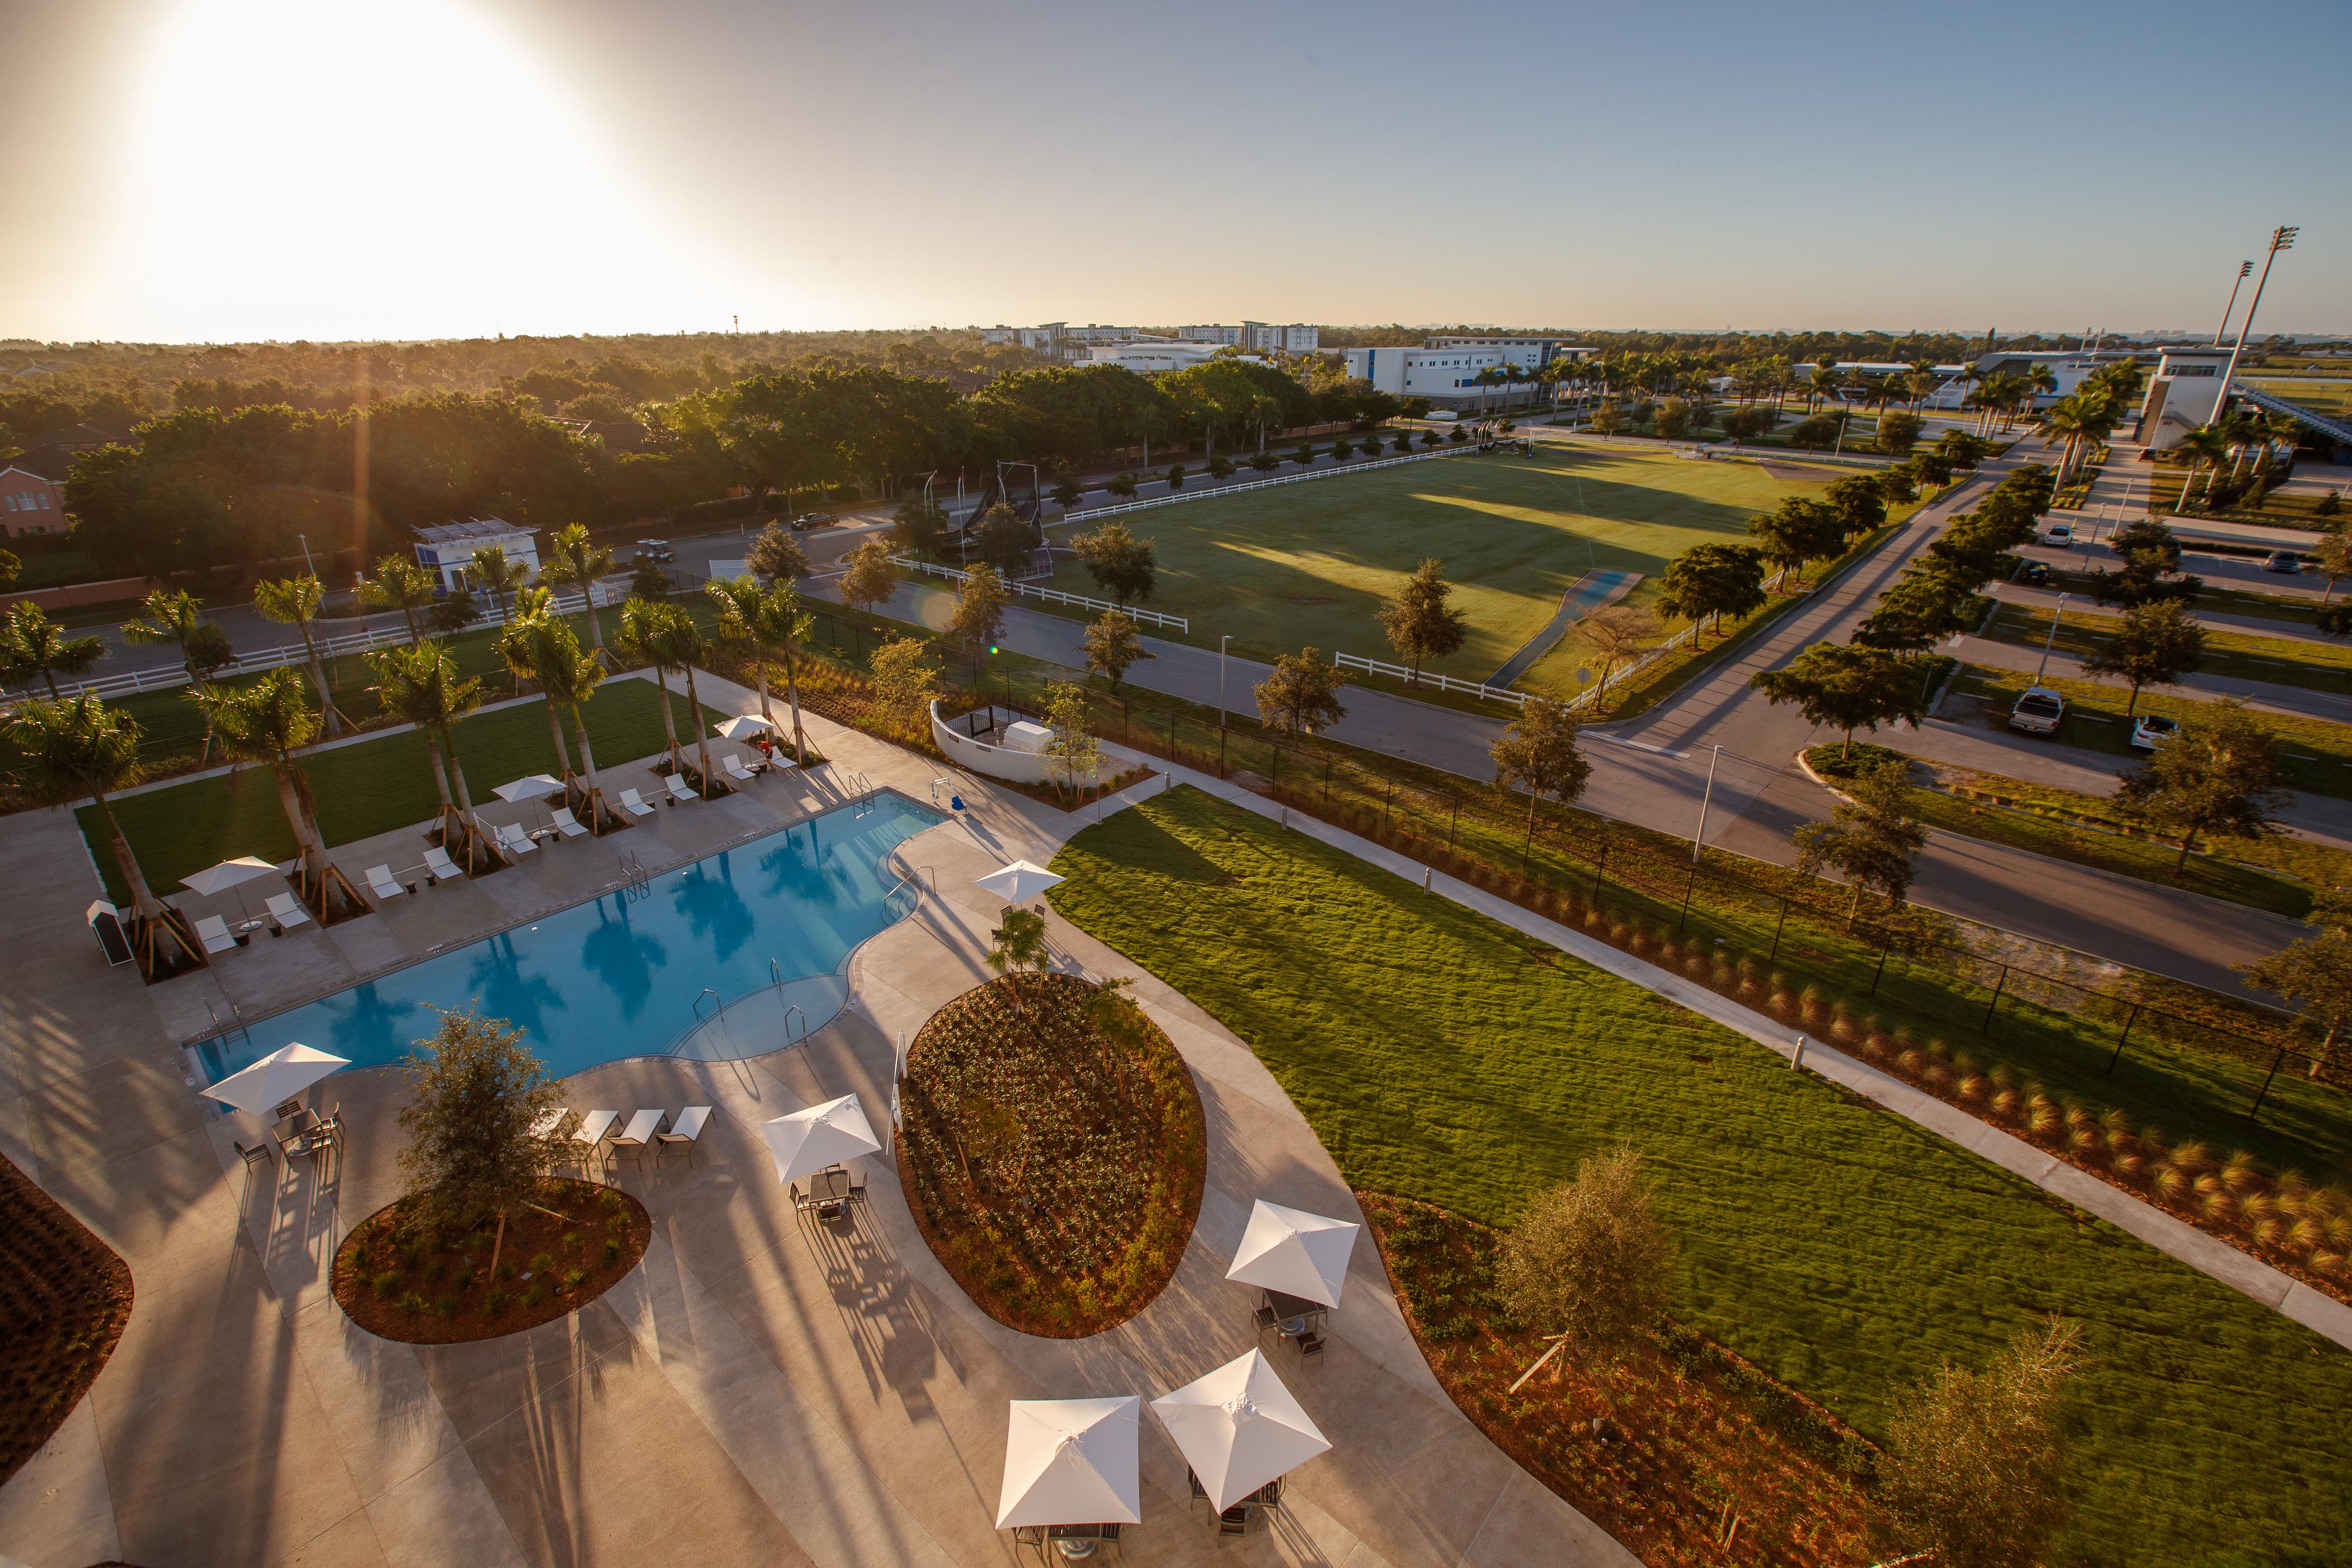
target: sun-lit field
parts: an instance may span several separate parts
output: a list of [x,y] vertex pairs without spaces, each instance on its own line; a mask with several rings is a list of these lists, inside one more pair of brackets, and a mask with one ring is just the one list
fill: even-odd
[[[1160,576],[1151,607],[1189,616],[1196,642],[1232,634],[1234,650],[1263,658],[1305,647],[1393,658],[1375,616],[1378,604],[1423,557],[1439,557],[1471,626],[1464,649],[1430,668],[1472,680],[1490,674],[1551,617],[1564,591],[1589,570],[1617,568],[1644,574],[1627,602],[1647,604],[1668,561],[1696,542],[1743,536],[1748,520],[1790,495],[1818,493],[1819,486],[1778,481],[1752,463],[1580,448],[1524,458],[1462,456],[1146,510],[1122,520],[1155,544]],[[1538,663],[1521,687],[1573,693],[1582,651],[1571,636]],[[1082,563],[1065,561],[1053,585],[1093,594]]]

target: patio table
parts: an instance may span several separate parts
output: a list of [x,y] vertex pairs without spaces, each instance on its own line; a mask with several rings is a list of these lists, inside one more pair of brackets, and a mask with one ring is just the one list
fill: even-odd
[[1310,1328],[1310,1320],[1320,1322],[1328,1310],[1323,1303],[1267,1289],[1265,1292],[1267,1303],[1276,1314],[1278,1331],[1286,1337],[1296,1337]]

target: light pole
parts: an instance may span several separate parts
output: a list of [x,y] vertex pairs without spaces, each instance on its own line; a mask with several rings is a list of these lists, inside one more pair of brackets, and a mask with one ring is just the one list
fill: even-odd
[[2242,353],[2273,262],[2279,252],[2291,247],[2299,230],[2299,226],[2280,226],[2273,232],[2253,297],[2224,372],[2213,417],[2217,423],[2226,409],[2236,366]]
[[1696,832],[1694,837],[1693,848],[1693,866],[1698,865],[1706,822],[1711,800],[1712,788],[1722,749],[1719,744],[1712,748],[1709,771]]
[[2221,346],[2226,334],[2227,321],[2234,310],[2234,303],[2245,278],[2252,274],[2253,265],[2250,259],[2242,262],[2240,270],[2236,276],[2230,299],[2213,341],[2215,346]]
[[1230,634],[1221,637],[1219,663],[1220,724],[1221,730],[1226,727],[1225,691],[1226,647],[1230,640]]
[[306,535],[298,532],[298,540],[301,542],[306,563],[306,570],[314,579],[318,576],[308,547]]
[[2055,634],[2063,618],[2063,606],[2070,595],[2062,592],[2058,596],[2051,628],[2045,638],[2045,647],[2035,677],[2035,684],[2039,684],[2046,668]]

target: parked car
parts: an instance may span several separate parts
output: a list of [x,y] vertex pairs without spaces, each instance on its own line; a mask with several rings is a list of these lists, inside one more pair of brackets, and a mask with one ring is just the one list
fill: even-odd
[[2172,738],[2179,726],[2175,720],[2162,715],[2150,713],[2139,715],[2136,720],[2129,739],[2130,747],[2151,752],[2159,745]]
[[2036,686],[2028,689],[2017,700],[2008,720],[2008,727],[2022,732],[2045,736],[2054,735],[2065,712],[2065,700],[2060,693],[2051,689]]
[[2071,549],[2074,535],[2071,524],[2061,523],[2050,526],[2044,532],[2042,542],[2052,548]]
[[636,542],[636,555],[639,560],[647,560],[661,563],[669,563],[675,561],[675,554],[667,542],[656,539],[642,539]]
[[837,522],[838,519],[833,514],[822,512],[811,512],[793,518],[790,525],[793,531],[803,531]]
[[2278,551],[2270,554],[2263,563],[2263,570],[2267,573],[2294,575],[2300,574],[2302,571],[2300,560],[2294,552],[2288,551]]
[[2044,584],[2051,579],[2051,572],[2046,564],[2037,561],[2027,561],[2023,565],[2019,580],[2025,584],[2033,585]]

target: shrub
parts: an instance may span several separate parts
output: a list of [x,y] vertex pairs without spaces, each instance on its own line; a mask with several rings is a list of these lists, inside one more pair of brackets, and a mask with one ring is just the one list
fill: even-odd
[[413,1315],[421,1312],[426,1309],[427,1303],[425,1297],[419,1292],[410,1291],[402,1295],[395,1303],[399,1309]]
[[526,1307],[536,1307],[544,1301],[551,1292],[551,1286],[546,1281],[542,1279],[534,1281],[525,1293],[523,1299]]
[[603,1245],[603,1262],[604,1266],[611,1267],[618,1262],[623,1253],[623,1245],[618,1237],[608,1237]]
[[562,1282],[567,1289],[577,1289],[588,1278],[587,1270],[575,1268],[565,1272],[562,1277]]
[[404,1273],[396,1269],[389,1269],[374,1276],[371,1283],[373,1288],[379,1296],[389,1298],[395,1295],[404,1279]]
[[554,1260],[550,1253],[541,1252],[533,1256],[530,1261],[531,1272],[536,1275],[545,1272],[552,1268]]

